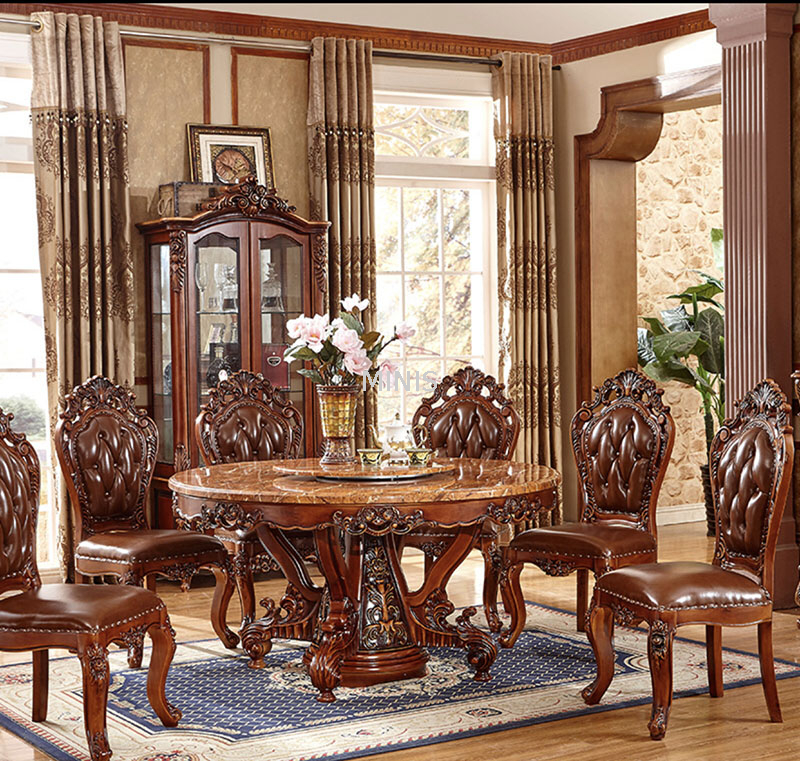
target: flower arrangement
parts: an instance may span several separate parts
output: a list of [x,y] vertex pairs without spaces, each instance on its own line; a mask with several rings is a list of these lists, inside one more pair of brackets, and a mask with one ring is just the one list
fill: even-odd
[[299,369],[299,373],[318,384],[349,386],[368,380],[374,385],[377,373],[383,372],[389,374],[397,369],[389,360],[379,364],[377,360],[382,351],[393,342],[398,340],[404,343],[416,334],[416,330],[404,321],[396,325],[390,338],[376,331],[367,331],[360,316],[369,304],[369,299],[361,300],[357,294],[341,300],[342,313],[331,322],[328,315],[301,316],[287,322],[287,332],[294,342],[284,353],[284,360],[288,362],[299,360],[311,362],[312,366]]

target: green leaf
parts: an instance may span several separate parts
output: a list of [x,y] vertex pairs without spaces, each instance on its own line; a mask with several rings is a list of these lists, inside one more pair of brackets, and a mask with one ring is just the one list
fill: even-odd
[[360,321],[360,320],[350,313],[344,312],[340,316],[345,326],[357,332],[361,336],[364,331],[364,327]]
[[654,335],[661,335],[669,332],[662,322],[658,318],[652,317],[645,317],[641,318],[644,322],[648,324],[650,332]]
[[310,361],[318,358],[318,355],[309,348],[307,347],[300,347],[293,351],[293,356],[298,359],[306,360]]
[[709,308],[700,312],[695,323],[695,329],[702,335],[704,342],[708,345],[708,349],[700,355],[700,363],[704,369],[711,373],[718,374],[724,374],[724,320],[721,314],[713,309]]
[[692,327],[690,317],[683,305],[673,309],[664,310],[660,313],[664,326],[671,332],[691,331]]
[[724,271],[724,241],[723,230],[720,228],[711,228],[711,241],[712,253],[715,267],[721,271]]
[[303,368],[298,370],[299,374],[310,379],[316,383],[323,383],[323,378],[317,370]]
[[659,362],[665,363],[678,357],[686,357],[692,354],[700,355],[707,349],[707,345],[703,340],[701,334],[695,331],[687,331],[679,333],[671,333],[653,337],[652,345],[653,350]]
[[637,353],[639,365],[643,367],[651,362],[656,361],[656,356],[652,347],[653,335],[646,329],[640,327],[637,331]]
[[643,369],[644,373],[655,380],[661,383],[665,383],[671,381],[676,381],[692,387],[696,386],[696,377],[688,367],[676,360],[671,360],[665,363],[653,362],[646,365]]
[[704,283],[688,287],[681,293],[668,296],[667,298],[680,300],[682,304],[687,304],[692,303],[694,297],[699,302],[710,302],[715,303],[713,297],[723,292],[722,288],[714,282],[706,282]]

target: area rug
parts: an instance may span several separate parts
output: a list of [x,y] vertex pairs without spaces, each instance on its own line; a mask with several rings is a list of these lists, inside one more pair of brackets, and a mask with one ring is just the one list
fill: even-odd
[[[600,706],[589,708],[582,702],[580,691],[594,676],[594,658],[585,636],[575,631],[575,614],[528,603],[527,626],[513,650],[501,650],[488,683],[474,682],[463,651],[447,648],[432,648],[428,677],[361,689],[337,689],[335,703],[321,705],[301,663],[302,643],[275,644],[264,670],[247,669],[247,657],[240,651],[226,651],[216,639],[179,645],[167,683],[167,698],[184,712],[179,728],[166,729],[159,724],[146,699],[147,652],[144,669],[128,670],[122,650],[111,653],[112,680],[108,709],[109,738],[117,761],[334,761],[434,743],[649,702],[651,698],[645,631],[616,628],[616,675]],[[77,657],[51,658],[49,720],[40,724],[31,723],[31,663],[0,667],[0,724],[60,761],[89,761],[83,731],[81,681]],[[705,646],[677,638],[674,649],[675,697],[707,692]],[[726,648],[724,655],[724,676],[726,688],[760,682],[757,656]],[[800,676],[800,668],[786,661],[775,661],[778,679]]]

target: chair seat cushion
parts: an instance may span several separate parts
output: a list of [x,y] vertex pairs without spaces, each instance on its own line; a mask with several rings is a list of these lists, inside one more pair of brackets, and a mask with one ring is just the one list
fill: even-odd
[[124,585],[49,584],[5,599],[0,600],[0,631],[80,632],[101,631],[117,627],[125,628],[125,622],[139,620],[144,616],[161,610],[165,605],[155,594],[142,588]]
[[605,574],[596,581],[595,589],[623,600],[653,610],[677,610],[761,606],[771,603],[767,593],[756,581],[738,572],[726,570],[711,564],[696,562],[664,562],[630,566]]
[[576,522],[527,530],[521,533],[512,540],[510,548],[516,551],[590,558],[620,557],[656,551],[656,540],[647,532],[620,521],[600,521],[592,523]]
[[91,561],[130,565],[158,562],[171,563],[190,562],[193,556],[221,554],[222,558],[227,554],[223,544],[218,538],[194,532],[175,530],[142,529],[138,530],[112,531],[94,535],[80,542],[76,549],[76,561]]

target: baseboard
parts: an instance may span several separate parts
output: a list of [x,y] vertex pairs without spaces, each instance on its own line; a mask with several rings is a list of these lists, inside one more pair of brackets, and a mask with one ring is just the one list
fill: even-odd
[[685,504],[665,506],[659,506],[657,512],[657,525],[662,526],[682,523],[699,522],[704,522],[706,518],[705,504],[701,503]]

